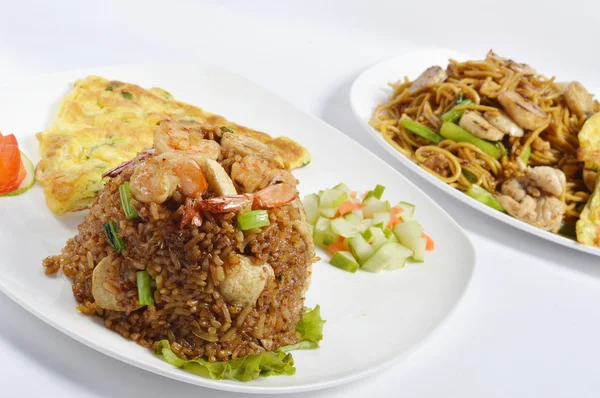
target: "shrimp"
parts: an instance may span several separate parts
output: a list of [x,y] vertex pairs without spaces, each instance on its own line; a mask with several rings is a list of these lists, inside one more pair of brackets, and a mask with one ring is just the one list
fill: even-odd
[[233,164],[231,168],[231,178],[236,182],[243,192],[250,193],[263,188],[270,184],[281,182],[285,182],[291,184],[296,185],[297,181],[293,175],[287,170],[272,167],[267,160],[254,156],[250,155],[245,157],[239,162]]
[[165,120],[160,123],[158,128],[154,132],[154,146],[159,154],[163,153],[183,150],[200,154],[204,157],[216,160],[221,156],[221,147],[216,141],[204,139],[206,129],[219,129],[214,126],[201,125],[194,122],[175,121]]
[[270,148],[263,143],[253,138],[233,133],[222,133],[221,146],[225,149],[233,150],[233,151],[243,156],[254,155],[259,156],[267,160],[275,161],[277,154]]
[[163,203],[170,198],[177,188],[185,197],[196,198],[206,191],[209,186],[201,167],[202,157],[195,153],[183,152],[170,152],[155,156],[136,166],[130,180],[130,189],[135,199],[144,203]]
[[118,175],[125,169],[130,166],[155,154],[155,148],[151,148],[143,151],[138,155],[134,158],[125,162],[102,174],[102,178],[108,177],[112,178]]

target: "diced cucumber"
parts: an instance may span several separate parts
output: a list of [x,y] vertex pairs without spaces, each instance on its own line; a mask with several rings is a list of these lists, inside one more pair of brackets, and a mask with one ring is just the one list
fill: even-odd
[[401,202],[396,206],[401,207],[402,211],[399,215],[402,219],[404,221],[408,221],[412,220],[414,216],[415,207],[416,206],[412,204],[407,202]]
[[385,234],[384,234],[382,229],[375,227],[369,227],[362,235],[365,240],[369,243],[371,243],[376,239],[385,238]]
[[362,222],[362,217],[361,219],[358,215],[351,213],[349,213],[345,215],[344,218],[351,223],[357,226],[360,226]]
[[372,226],[373,226],[373,220],[371,219],[363,219],[362,223],[360,223],[364,226],[365,230]]
[[364,214],[362,210],[363,209],[356,209],[352,211],[352,215],[353,214],[357,216],[362,220],[364,219]]
[[375,251],[369,243],[361,235],[357,235],[349,239],[348,246],[351,252],[358,261],[359,264],[364,264],[368,259]]
[[388,212],[382,212],[378,213],[374,213],[372,218],[375,225],[382,223],[386,227],[389,223],[391,218],[391,214]]
[[391,208],[389,201],[382,201],[373,197],[368,199],[365,203],[366,206],[362,209],[365,218],[372,218],[375,213],[389,212]]
[[348,198],[348,194],[334,189],[326,189],[323,193],[320,198],[319,207],[322,208],[335,208],[335,210],[339,206]]
[[359,268],[359,264],[350,252],[344,251],[337,251],[330,260],[330,264],[336,267],[349,272],[354,273]]
[[419,240],[423,232],[423,227],[415,220],[411,220],[394,226],[393,231],[397,238],[400,243],[410,249],[416,251],[417,247],[421,244]]
[[392,230],[386,227],[386,228],[383,229],[384,235],[389,239],[393,236],[395,237]]
[[423,262],[425,258],[425,255],[427,240],[426,238],[418,238],[415,246],[413,250],[414,252],[412,259],[415,261],[419,262]]
[[407,258],[413,254],[412,250],[409,249],[398,243],[390,242],[386,242],[362,265],[362,269],[372,272],[378,272],[384,269],[395,269],[403,267]]
[[320,215],[329,218],[334,218],[337,212],[337,208],[325,207],[321,207],[319,210]]
[[305,196],[302,202],[304,209],[306,213],[307,221],[310,224],[315,225],[319,217],[319,197],[315,194],[310,194]]
[[337,241],[339,236],[331,230],[330,225],[330,220],[324,217],[320,217],[317,222],[314,229],[313,238],[315,245],[325,248],[331,244]]
[[350,237],[354,236],[359,233],[358,227],[345,219],[346,218],[337,218],[331,221],[330,225],[332,231],[341,236],[346,237]]
[[377,184],[374,190],[372,191],[374,196],[378,199],[382,199],[381,198],[385,190],[385,187],[381,185]]
[[352,192],[350,188],[345,184],[344,183],[340,183],[333,188],[334,189],[341,192],[346,193],[349,197],[351,193]]

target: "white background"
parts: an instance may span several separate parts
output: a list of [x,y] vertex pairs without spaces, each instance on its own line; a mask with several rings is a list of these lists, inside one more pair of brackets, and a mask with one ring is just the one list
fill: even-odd
[[[3,1],[0,7],[0,85],[51,72],[113,64],[185,62],[219,64],[254,81],[341,130],[401,170],[442,205],[466,229],[478,251],[478,264],[471,286],[459,308],[437,335],[409,358],[372,377],[346,386],[297,396],[336,397],[504,397],[511,396],[570,397],[599,396],[600,382],[597,369],[600,356],[600,258],[549,244],[477,213],[418,179],[369,139],[352,117],[348,102],[349,85],[363,69],[384,58],[417,49],[445,47],[482,57],[491,48],[505,56],[534,65],[541,73],[558,75],[559,80],[578,79],[594,92],[600,93],[599,61],[600,8],[589,1],[532,2],[507,0],[488,5],[478,0],[389,2],[369,0],[296,2],[238,1],[185,2],[181,1],[101,1],[89,2]],[[61,334],[0,294],[0,396],[13,397],[165,397],[234,396],[185,384],[145,372],[102,355]]]

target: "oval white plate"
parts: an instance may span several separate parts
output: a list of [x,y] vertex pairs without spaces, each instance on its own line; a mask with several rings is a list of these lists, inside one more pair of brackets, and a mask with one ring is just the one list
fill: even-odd
[[474,250],[465,233],[443,210],[410,182],[378,158],[338,131],[241,77],[214,66],[162,66],[114,67],[52,75],[20,86],[0,90],[0,127],[4,133],[15,133],[24,151],[37,163],[39,156],[34,133],[45,128],[55,113],[60,100],[70,89],[75,80],[91,74],[137,83],[145,87],[161,87],[169,90],[180,100],[199,105],[241,123],[273,134],[290,136],[310,149],[314,160],[310,165],[296,172],[302,193],[307,194],[343,181],[358,190],[370,189],[376,182],[387,185],[386,197],[396,201],[401,199],[417,204],[416,215],[436,242],[436,251],[428,253],[425,264],[410,264],[403,270],[378,274],[363,272],[351,274],[339,270],[322,261],[314,265],[312,285],[307,298],[307,306],[320,305],[325,319],[324,338],[320,349],[294,352],[297,372],[293,377],[271,377],[246,383],[204,379],[177,369],[154,357],[151,352],[104,328],[98,319],[79,315],[69,282],[62,274],[52,278],[44,275],[41,265],[42,258],[59,253],[68,238],[74,235],[85,213],[56,217],[46,208],[41,186],[36,186],[24,196],[0,199],[0,289],[33,314],[77,340],[109,356],[155,373],[190,383],[212,388],[240,392],[269,393],[297,392],[327,387],[353,380],[372,372],[409,353],[437,328],[455,307],[468,285],[475,263]]
[[379,132],[368,124],[377,105],[387,100],[393,91],[388,83],[400,80],[407,76],[411,79],[415,79],[427,68],[434,65],[439,65],[445,68],[450,58],[462,61],[482,58],[474,57],[444,49],[421,51],[391,58],[383,61],[364,71],[353,83],[350,93],[350,103],[354,115],[369,134],[373,138],[386,150],[395,157],[404,165],[435,186],[475,209],[505,223],[539,237],[562,245],[577,250],[600,256],[600,249],[593,247],[587,246],[562,236],[541,230],[498,211],[496,211],[442,182],[421,168],[415,163],[397,151],[385,141]]

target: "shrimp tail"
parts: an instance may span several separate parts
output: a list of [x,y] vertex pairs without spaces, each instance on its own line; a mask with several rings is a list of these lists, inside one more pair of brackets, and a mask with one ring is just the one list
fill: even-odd
[[108,177],[113,178],[119,175],[122,171],[128,167],[133,164],[149,157],[155,154],[155,148],[151,148],[143,151],[138,155],[132,159],[125,162],[102,174],[102,178]]
[[294,185],[286,183],[280,183],[271,185],[253,194],[252,209],[270,209],[279,207],[292,201],[298,197],[299,193]]

